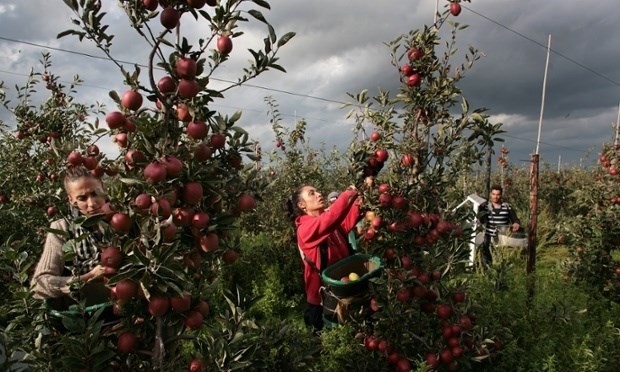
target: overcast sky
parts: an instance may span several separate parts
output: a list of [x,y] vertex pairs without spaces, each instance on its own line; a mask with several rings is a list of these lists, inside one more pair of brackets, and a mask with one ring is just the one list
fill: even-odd
[[[474,0],[464,4],[463,12],[456,20],[471,26],[458,34],[459,48],[464,49],[472,45],[485,54],[460,85],[471,107],[488,107],[492,123],[503,122],[510,161],[524,167],[536,145],[548,35],[553,36],[540,149],[541,160],[556,167],[559,161],[566,167],[593,164],[603,142],[614,140],[620,94],[620,70],[617,66],[620,54],[620,8],[617,0],[580,1],[570,0]],[[390,64],[388,49],[383,43],[411,30],[432,23],[436,0],[338,0],[270,0],[272,10],[263,12],[280,36],[292,30],[298,35],[282,49],[279,62],[288,72],[271,71],[251,82],[251,86],[238,88],[214,103],[213,108],[224,113],[243,110],[241,125],[268,151],[275,145],[264,98],[271,95],[277,102],[285,124],[292,126],[296,119],[304,118],[308,123],[307,133],[314,145],[346,147],[351,142],[351,124],[345,121],[346,112],[337,102],[348,101],[347,92],[356,93],[365,88],[375,93],[378,86],[396,93],[399,75]],[[71,13],[61,0],[1,0],[0,5],[0,77],[9,87],[23,83],[45,49],[30,43],[99,56],[103,55],[88,41],[80,42],[74,37],[55,39],[58,33],[71,27]],[[53,71],[67,79],[77,73],[86,83],[79,90],[78,101],[88,103],[98,101],[114,108],[107,94],[109,90],[125,91],[121,76],[115,65],[108,61],[49,49],[52,55]],[[149,47],[134,35],[116,1],[102,0],[111,32],[116,35],[112,52],[117,59],[145,64]],[[235,80],[244,62],[250,58],[247,47],[259,48],[265,35],[265,26],[257,21],[241,27],[247,34],[236,40],[230,63],[216,74],[217,78]],[[188,20],[183,26],[198,35],[209,32],[205,24],[196,24]],[[3,111],[0,116],[6,123],[13,124]],[[447,0],[439,0],[440,11],[447,4]]]

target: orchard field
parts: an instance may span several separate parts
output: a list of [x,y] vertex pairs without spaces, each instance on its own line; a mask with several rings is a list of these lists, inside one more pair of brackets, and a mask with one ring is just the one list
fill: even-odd
[[[128,21],[152,48],[150,53],[141,57],[148,69],[118,67],[127,84],[110,93],[116,108],[83,101],[75,94],[79,79],[68,85],[54,71],[53,56],[44,53],[24,85],[9,98],[7,86],[0,90],[0,101],[13,119],[0,125],[0,295],[0,370],[12,371],[248,370],[255,371],[615,371],[620,363],[620,256],[615,248],[620,244],[620,196],[617,170],[620,147],[610,142],[601,144],[597,167],[555,170],[543,163],[539,175],[536,271],[527,275],[525,252],[517,248],[498,247],[491,267],[469,266],[472,208],[453,209],[470,194],[486,195],[489,169],[491,182],[503,185],[505,199],[513,205],[526,228],[530,221],[530,169],[513,165],[508,147],[493,153],[502,141],[502,124],[490,123],[485,108],[471,108],[459,85],[481,55],[474,47],[458,49],[460,3],[452,2],[442,10],[435,25],[409,30],[385,44],[402,83],[399,92],[353,92],[343,115],[356,124],[347,150],[312,148],[305,139],[312,122],[285,122],[273,97],[264,97],[276,149],[267,155],[238,122],[242,112],[227,117],[211,109],[209,105],[260,74],[285,74],[277,55],[296,34],[277,35],[269,21],[267,0],[176,0],[172,1],[122,0]],[[378,257],[383,271],[370,281],[367,301],[345,313],[343,324],[315,334],[304,325],[303,266],[285,205],[293,190],[308,183],[324,193],[357,185],[363,201],[362,233],[357,236],[358,252]],[[100,248],[107,265],[113,324],[80,300],[72,313],[52,314],[47,304],[33,298],[29,284],[51,222],[69,213],[62,181],[66,167],[83,165],[106,184],[109,199],[104,214],[75,222],[101,229],[104,244]],[[108,53],[114,36],[97,1],[66,0],[74,13],[74,28],[58,36],[78,37]],[[249,21],[263,25],[264,36],[237,82],[216,91],[210,84],[212,73],[225,64]],[[177,25],[190,18],[206,24],[213,33],[193,44]],[[120,155],[112,159],[97,146],[105,136],[118,144]],[[68,258],[78,237],[65,244]],[[448,40],[441,40],[439,29],[451,30]],[[363,186],[367,176],[375,178],[373,186]]]

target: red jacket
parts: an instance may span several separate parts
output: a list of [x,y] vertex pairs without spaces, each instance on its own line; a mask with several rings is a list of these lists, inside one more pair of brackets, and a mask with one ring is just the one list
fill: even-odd
[[[317,216],[304,215],[297,217],[295,222],[297,229],[297,241],[301,251],[317,268],[321,268],[320,255],[320,244],[327,239],[328,255],[328,262],[325,267],[349,256],[349,247],[346,234],[354,228],[360,216],[359,205],[355,200],[358,192],[352,190],[348,190],[341,193],[337,200],[324,212]],[[321,286],[321,280],[320,276],[309,263],[304,260],[304,277],[307,302],[314,305],[321,305],[319,290]],[[338,231],[339,225],[343,231]]]

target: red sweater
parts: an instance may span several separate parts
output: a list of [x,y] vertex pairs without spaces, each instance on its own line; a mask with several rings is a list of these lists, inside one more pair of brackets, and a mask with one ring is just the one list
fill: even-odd
[[[331,205],[329,209],[317,216],[304,215],[297,217],[295,222],[297,229],[297,242],[304,255],[314,263],[317,268],[321,268],[320,255],[320,244],[327,239],[328,255],[328,262],[325,267],[349,256],[349,248],[346,234],[354,228],[359,218],[359,204],[355,201],[358,192],[352,190],[348,190],[341,193],[337,200]],[[304,275],[306,296],[308,304],[321,305],[319,290],[321,285],[320,275],[304,259]],[[338,225],[342,228],[344,234],[338,231]]]

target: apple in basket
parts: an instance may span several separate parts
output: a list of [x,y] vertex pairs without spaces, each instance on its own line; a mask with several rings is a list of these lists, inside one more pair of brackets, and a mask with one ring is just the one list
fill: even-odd
[[348,283],[350,281],[349,276],[344,276],[339,280],[343,283]]
[[356,281],[360,279],[358,278],[360,278],[358,274],[354,272],[350,273],[348,277],[349,281]]

